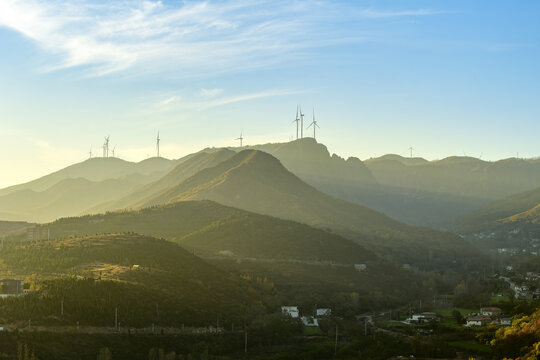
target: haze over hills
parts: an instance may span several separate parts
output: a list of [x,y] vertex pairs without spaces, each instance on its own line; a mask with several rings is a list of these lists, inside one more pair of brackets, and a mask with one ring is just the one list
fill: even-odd
[[362,161],[355,157],[350,157],[347,159],[342,158],[335,154],[331,155],[326,146],[309,137],[298,139],[299,140],[283,143],[276,143],[248,146],[241,149],[236,148],[235,150],[250,149],[259,150],[270,154],[279,159],[286,168],[300,178],[308,183],[315,182],[331,182],[335,181],[344,182],[353,182],[357,184],[361,184],[365,183],[370,184],[376,182],[372,174],[366,167]]
[[82,178],[96,182],[136,174],[142,175],[147,177],[146,182],[154,180],[162,176],[176,165],[179,160],[170,160],[160,157],[146,159],[137,163],[127,161],[113,157],[95,157],[67,167],[29,182],[0,189],[0,196],[6,195],[21,190],[32,190],[38,192],[43,191],[58,183],[63,180],[73,178]]
[[492,202],[478,210],[464,215],[462,217],[455,219],[454,228],[462,233],[488,232],[496,228],[501,226],[503,222],[508,224],[514,221],[533,219],[536,212],[536,208],[540,203],[540,188],[514,195]]
[[395,219],[414,225],[423,225],[447,228],[447,222],[455,217],[478,208],[496,199],[521,191],[520,189],[528,190],[540,185],[540,162],[533,160],[507,159],[492,163],[472,158],[452,157],[437,161],[428,161],[422,158],[408,158],[393,154],[361,161],[355,158],[344,159],[334,154],[332,156],[323,144],[319,144],[312,138],[305,138],[285,143],[257,145],[247,147],[268,152],[280,160],[287,169],[318,190],[339,198],[355,202],[381,212]]
[[219,149],[215,151],[209,152],[204,151],[190,155],[182,159],[180,163],[164,176],[158,180],[147,184],[125,194],[120,194],[109,201],[89,208],[87,212],[91,213],[121,209],[126,207],[135,206],[162,191],[165,191],[170,188],[201,170],[210,167],[214,166],[234,155],[236,152],[225,149]]
[[388,158],[371,159],[365,163],[380,184],[389,186],[414,189],[452,195],[464,196],[472,198],[492,200],[540,187],[540,161],[517,159],[513,158],[491,162],[484,161],[476,158],[455,156],[440,160],[427,162],[421,161],[412,163],[404,159]]
[[515,195],[513,195],[493,202],[475,211],[456,218],[452,224],[454,231],[458,232],[478,246],[490,250],[505,249],[520,249],[520,253],[530,253],[536,256],[540,238],[540,188]]
[[213,167],[205,169],[199,172],[175,186],[138,205],[139,208],[188,200],[208,200],[258,213],[301,222],[323,229],[329,229],[352,239],[365,246],[391,257],[396,257],[401,261],[415,263],[426,261],[428,254],[446,262],[453,262],[459,253],[466,258],[475,253],[474,249],[464,241],[453,235],[424,228],[416,228],[395,221],[377,212],[357,204],[334,198],[319,191],[304,182],[283,167],[277,159],[266,153],[254,150],[245,150]]
[[147,178],[137,173],[123,177],[95,182],[82,178],[67,178],[42,191],[36,191],[28,189],[19,190],[0,197],[0,212],[9,213],[9,220],[25,220],[35,222],[46,222],[62,217],[81,214],[90,207],[126,193],[140,186]]
[[[285,143],[265,144],[250,147],[268,152],[280,160],[287,169],[315,188],[332,196],[360,204],[412,225],[425,225],[447,229],[453,218],[477,209],[517,188],[528,189],[540,181],[540,161],[511,159],[491,163],[472,158],[455,157],[432,162],[421,158],[408,158],[390,154],[363,162],[356,158],[343,159],[335,154],[331,155],[327,148],[312,138],[305,138]],[[0,190],[0,215],[2,219],[11,220],[49,221],[58,217],[114,210],[143,204],[158,193],[163,192],[204,168],[213,166],[233,155],[240,148],[223,149],[209,148],[176,160],[153,158],[135,164],[114,158],[93,158],[28,183]],[[74,198],[79,203],[70,210],[49,212],[47,204],[54,204],[57,200],[54,196],[50,199],[48,189],[62,180],[77,177],[98,182],[104,179],[112,179],[125,182],[125,187],[114,193],[109,192],[110,184],[104,183],[103,193],[111,194],[105,199],[98,194],[95,201],[81,202]],[[16,212],[9,206],[11,199],[19,199]],[[47,191],[43,194],[25,193],[19,190]],[[91,185],[89,192],[99,193],[98,185]],[[3,199],[2,195],[17,192],[14,198]],[[39,206],[34,206],[38,198]]]

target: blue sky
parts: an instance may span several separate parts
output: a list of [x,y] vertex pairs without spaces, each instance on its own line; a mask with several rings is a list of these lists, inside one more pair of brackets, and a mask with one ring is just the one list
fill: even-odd
[[313,107],[321,128],[316,137],[338,155],[364,159],[390,153],[406,155],[411,144],[419,155],[431,160],[462,154],[493,160],[515,156],[530,157],[540,156],[540,2],[534,1],[250,1],[44,1],[0,0],[0,154],[0,187],[28,180],[86,158],[91,145],[96,155],[107,134],[119,157],[136,162],[154,154],[154,139],[159,128],[162,140],[162,155],[174,159],[204,147],[233,145],[242,129],[247,144],[288,141],[295,132],[294,118],[297,104],[301,104],[307,119],[311,119]]

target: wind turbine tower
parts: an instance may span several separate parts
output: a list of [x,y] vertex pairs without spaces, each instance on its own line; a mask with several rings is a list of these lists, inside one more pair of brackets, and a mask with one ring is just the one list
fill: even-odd
[[414,157],[413,156],[413,150],[415,150],[411,145],[408,150],[410,151],[410,158]]
[[298,139],[299,135],[299,120],[300,122],[298,111],[299,113],[299,108],[297,105],[297,109],[296,116],[295,120],[293,120],[293,123],[296,122],[296,139]]
[[88,152],[89,158],[92,158],[92,145],[90,148],[90,151]]
[[157,157],[160,157],[160,141],[159,132],[158,130],[156,141]]
[[303,138],[303,123],[304,113],[303,115],[302,111],[300,107],[300,112],[301,128],[301,138]]
[[116,144],[113,148],[112,152],[112,156],[114,159],[115,155],[115,152]]
[[235,139],[236,140],[240,140],[240,147],[243,147],[243,139],[244,139],[242,135],[243,131],[241,131],[240,137]]
[[103,157],[108,157],[109,155],[109,141],[110,135],[106,137],[105,136],[105,141],[103,147]]
[[311,124],[306,128],[313,126],[313,138],[316,139],[316,128],[321,128],[318,125],[316,119],[315,121],[314,110],[313,108],[313,120]]

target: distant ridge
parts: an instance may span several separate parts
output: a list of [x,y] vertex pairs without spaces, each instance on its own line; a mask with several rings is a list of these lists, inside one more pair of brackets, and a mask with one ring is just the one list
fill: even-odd
[[493,162],[489,162],[470,157],[454,156],[434,161],[419,161],[411,162],[395,156],[385,156],[377,159],[366,160],[366,164],[374,176],[381,185],[426,191],[443,194],[463,196],[475,199],[493,200],[533,189],[540,186],[540,163],[536,161],[511,158]]
[[452,261],[457,254],[466,257],[475,254],[475,249],[456,236],[422,228],[414,228],[393,220],[377,212],[356,204],[333,198],[308,185],[283,167],[277,159],[266,153],[255,150],[244,150],[213,167],[204,169],[175,186],[136,206],[138,208],[189,200],[211,200],[227,205],[258,213],[301,222],[324,229],[328,229],[353,239],[359,243],[378,252],[409,262],[425,261],[429,253],[443,261]]
[[362,161],[355,157],[350,157],[346,159],[340,157],[335,154],[331,155],[327,148],[324,144],[319,143],[311,137],[307,137],[289,142],[248,146],[241,149],[235,148],[237,151],[247,149],[259,150],[270,154],[279,159],[284,166],[290,171],[305,181],[324,178],[327,179],[338,179],[342,181],[353,181],[359,183],[374,183],[375,179],[369,170]]
[[63,180],[71,178],[83,178],[92,181],[100,181],[113,178],[117,178],[128,175],[135,174],[139,174],[147,176],[151,178],[158,178],[175,166],[175,161],[162,158],[150,158],[137,163],[127,161],[114,157],[102,158],[95,157],[72,165],[60,170],[23,184],[11,186],[0,190],[0,196],[6,195],[22,189],[26,189],[36,191],[43,191]]

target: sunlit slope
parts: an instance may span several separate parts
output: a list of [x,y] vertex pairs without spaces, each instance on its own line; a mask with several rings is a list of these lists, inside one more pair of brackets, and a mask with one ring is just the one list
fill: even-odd
[[83,178],[67,178],[47,189],[42,191],[36,191],[28,189],[16,191],[0,197],[0,212],[10,213],[15,219],[36,222],[47,222],[61,217],[77,215],[85,212],[88,208],[108,200],[125,194],[141,185],[146,177],[136,174],[124,177],[94,182]]
[[330,261],[346,264],[363,263],[367,261],[376,261],[376,257],[373,253],[350,241],[339,236],[301,224],[272,217],[256,214],[222,205],[209,201],[184,201],[167,205],[148,208],[137,211],[129,211],[113,212],[105,214],[62,219],[48,225],[53,237],[65,237],[73,235],[131,231],[165,238],[186,247],[208,255],[223,255],[233,257],[249,257],[263,259],[294,259],[312,261]]
[[540,201],[539,204],[529,210],[523,212],[501,220],[502,223],[518,223],[531,224],[540,225]]
[[[0,255],[3,264],[16,273],[36,274],[42,276],[49,274],[63,275],[61,280],[54,280],[44,284],[47,295],[33,294],[26,299],[26,314],[21,313],[25,320],[32,315],[33,323],[50,320],[52,315],[57,315],[57,321],[78,320],[83,324],[112,325],[114,307],[118,308],[122,323],[134,326],[150,326],[153,322],[171,325],[213,323],[218,313],[222,318],[240,316],[246,306],[254,305],[257,299],[250,297],[241,285],[241,280],[232,278],[175,244],[167,241],[135,234],[110,234],[45,241],[6,248]],[[59,319],[58,306],[60,299],[64,299],[65,318]],[[97,279],[93,281],[69,279],[68,274]],[[13,317],[18,315],[16,307],[6,316]],[[5,310],[11,305],[3,303]],[[158,306],[160,314],[155,314]]]
[[495,229],[504,223],[508,224],[521,221],[535,223],[535,218],[538,214],[538,207],[540,204],[540,187],[531,191],[525,192],[495,201],[476,211],[467,214],[455,220],[454,227],[457,231],[464,233],[470,233],[488,231]]
[[201,152],[193,154],[188,157],[160,179],[129,192],[123,196],[116,196],[111,200],[100,204],[88,209],[88,212],[93,213],[115,210],[137,205],[146,201],[157,194],[170,188],[201,170],[210,167],[214,166],[234,155],[235,151],[224,149],[210,152]]
[[108,158],[92,158],[82,162],[75,164],[32,181],[2,189],[0,189],[0,196],[15,192],[21,190],[43,191],[49,188],[63,180],[73,178],[81,178],[96,182],[108,179],[121,177],[134,174],[140,174],[148,177],[147,182],[159,178],[175,166],[178,160],[173,161],[163,158],[150,158],[137,163],[126,161],[118,158],[110,157]]
[[457,258],[465,259],[475,255],[475,249],[457,236],[428,229],[408,226],[368,208],[329,196],[308,185],[290,172],[274,157],[261,151],[245,150],[214,167],[203,170],[143,204],[139,207],[171,203],[178,201],[207,199],[250,211],[305,223],[310,225],[339,233],[383,254],[400,260],[416,263],[427,261],[428,255],[432,261],[433,257],[449,263]]

